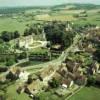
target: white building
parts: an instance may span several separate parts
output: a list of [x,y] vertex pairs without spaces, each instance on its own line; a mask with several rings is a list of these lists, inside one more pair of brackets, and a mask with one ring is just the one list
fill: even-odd
[[19,38],[18,44],[20,48],[23,47],[28,48],[30,44],[31,46],[33,43],[33,37],[34,36],[30,35],[28,36],[27,36]]

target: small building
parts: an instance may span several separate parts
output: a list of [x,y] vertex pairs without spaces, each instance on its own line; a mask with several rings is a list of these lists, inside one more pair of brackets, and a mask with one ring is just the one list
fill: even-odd
[[20,72],[19,77],[19,78],[21,81],[26,82],[28,80],[28,76],[31,74],[27,73],[29,72],[24,71]]
[[27,93],[30,95],[30,94],[34,95],[38,93],[41,89],[41,84],[40,80],[36,79],[38,80],[34,81],[30,84],[26,86],[25,91]]
[[70,60],[65,62],[67,63],[66,64],[68,71],[73,73],[73,72],[77,71],[80,65],[80,64]]
[[72,86],[74,82],[73,81],[73,80],[69,78],[67,79],[63,79],[61,83],[63,88],[68,88]]
[[44,69],[39,75],[38,75],[40,80],[44,81],[48,80],[52,77],[55,72],[54,68],[52,68],[54,67],[49,65],[49,67]]

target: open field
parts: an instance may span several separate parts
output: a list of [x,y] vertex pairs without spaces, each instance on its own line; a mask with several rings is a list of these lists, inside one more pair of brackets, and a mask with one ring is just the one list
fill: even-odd
[[13,31],[18,30],[21,34],[23,32],[26,26],[26,24],[29,22],[19,22],[15,19],[7,18],[0,18],[0,32],[5,31]]
[[84,10],[65,10],[55,11],[57,12],[53,11],[49,12],[45,14],[40,14],[36,13],[34,17],[34,12],[32,16],[30,15],[29,15],[26,17],[22,15],[19,15],[18,18],[15,19],[10,17],[3,17],[5,18],[0,17],[0,32],[5,31],[12,31],[12,32],[16,30],[18,30],[21,34],[25,31],[24,30],[27,26],[25,25],[30,24],[31,24],[35,22],[36,23],[39,21],[50,21],[54,20],[67,21],[73,21],[74,23],[81,24],[85,24],[89,23],[93,24],[100,25],[100,13],[97,12],[100,10],[94,10],[96,9],[92,10],[87,10],[87,15],[89,16],[85,17],[85,20],[81,18],[74,18],[73,16],[74,14],[78,14]]
[[61,21],[72,21],[76,19],[71,15],[59,15],[61,14],[57,15],[58,14],[54,15],[47,15],[49,16],[45,15],[39,15],[35,17],[35,20],[39,20],[48,21],[52,21],[56,20]]
[[100,89],[95,87],[91,87],[93,86],[89,87],[85,87],[76,94],[72,96],[69,100],[100,100]]
[[0,32],[4,31],[8,31],[12,32],[18,30],[22,35],[25,29],[26,28],[28,27],[25,25],[34,23],[34,20],[28,20],[30,21],[24,20],[21,22],[16,19],[13,19],[9,17],[10,18],[4,17],[6,18],[0,18]]
[[[28,96],[28,95],[24,93],[20,94],[17,93],[16,90],[19,85],[19,83],[17,82],[13,84],[7,86],[7,85],[6,83],[7,88],[4,89],[6,89],[6,93],[4,92],[6,97],[8,98],[6,100],[31,100]],[[0,94],[3,94],[3,91],[0,90]],[[2,87],[4,86],[3,84]],[[8,97],[8,96],[9,96],[10,97]]]

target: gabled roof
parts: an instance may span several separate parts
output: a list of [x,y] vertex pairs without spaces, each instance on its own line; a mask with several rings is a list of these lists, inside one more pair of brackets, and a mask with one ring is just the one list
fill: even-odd
[[43,70],[42,69],[42,73],[41,71],[38,76],[42,78],[42,79],[48,76],[54,72],[54,70],[53,66],[49,65],[49,67]]
[[40,88],[40,82],[41,81],[37,80],[35,81],[34,81],[30,84],[27,86],[27,88],[32,94],[32,91],[39,90]]

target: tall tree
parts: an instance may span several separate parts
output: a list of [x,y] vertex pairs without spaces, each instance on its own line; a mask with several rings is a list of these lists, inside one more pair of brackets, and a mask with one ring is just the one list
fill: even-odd
[[17,31],[14,32],[14,37],[15,39],[20,37],[20,33]]
[[8,33],[10,32],[4,31],[1,33],[1,38],[6,42],[7,42],[11,40],[11,34]]

